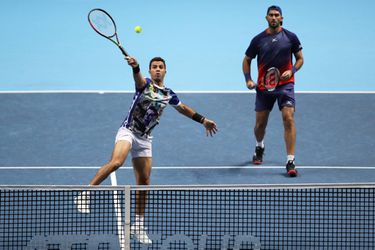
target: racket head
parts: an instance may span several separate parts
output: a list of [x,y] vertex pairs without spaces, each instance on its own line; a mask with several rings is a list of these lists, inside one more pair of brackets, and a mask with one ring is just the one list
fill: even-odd
[[274,67],[272,67],[268,69],[264,77],[264,87],[269,91],[274,91],[277,86],[280,80],[280,73],[278,69]]
[[91,27],[99,34],[109,39],[115,36],[116,36],[117,30],[116,25],[114,20],[109,14],[109,13],[102,9],[97,8],[91,10],[88,15],[88,20],[89,22]]

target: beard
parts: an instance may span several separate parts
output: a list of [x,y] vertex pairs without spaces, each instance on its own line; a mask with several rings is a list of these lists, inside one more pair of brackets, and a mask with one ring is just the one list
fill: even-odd
[[154,78],[152,78],[152,81],[159,85],[162,81],[162,79],[158,77]]
[[280,27],[282,22],[276,22],[278,21],[274,22],[270,22],[269,24],[269,27],[274,29]]

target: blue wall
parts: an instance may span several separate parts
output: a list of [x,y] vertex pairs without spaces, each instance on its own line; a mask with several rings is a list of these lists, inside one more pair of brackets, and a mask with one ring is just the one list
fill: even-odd
[[[148,61],[155,56],[163,56],[167,62],[167,72],[166,84],[175,90],[246,90],[243,78],[241,66],[244,53],[252,37],[265,29],[267,24],[265,18],[267,6],[278,3],[283,9],[284,27],[296,33],[299,37],[304,48],[305,65],[296,77],[296,90],[344,90],[375,91],[375,70],[366,73],[375,57],[375,30],[373,26],[373,12],[375,8],[375,1],[365,0],[354,1],[292,0],[287,1],[215,0],[191,0],[187,1],[165,0],[155,1],[139,0],[135,1],[117,0],[0,0],[0,19],[2,26],[0,44],[1,51],[0,62],[0,90],[132,90],[133,86],[131,72],[118,49],[112,44],[99,36],[88,26],[87,14],[91,8],[100,7],[109,11],[117,21],[120,38],[128,51],[140,61],[142,70],[146,76]],[[132,29],[137,25],[142,25],[143,33],[137,34]]]

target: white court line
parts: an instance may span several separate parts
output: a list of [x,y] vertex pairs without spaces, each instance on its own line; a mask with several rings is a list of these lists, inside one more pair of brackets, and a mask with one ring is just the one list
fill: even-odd
[[[211,170],[218,169],[284,169],[286,166],[153,166],[153,169],[164,170],[168,170],[191,169],[207,169]],[[99,169],[99,166],[0,166],[0,170],[47,170],[70,169],[81,170],[94,169]],[[298,169],[336,169],[357,170],[375,170],[375,166],[297,166]],[[132,170],[132,167],[123,167],[118,170]]]
[[[114,94],[119,93],[123,94],[127,93],[131,94],[135,92],[131,90],[26,90],[22,91],[0,91],[0,94],[56,94],[60,93],[69,94]],[[255,93],[255,91],[243,90],[206,90],[208,91],[183,90],[177,91],[176,89],[175,93],[190,94],[244,94]],[[311,94],[375,94],[375,91],[368,91],[295,91],[296,93]]]

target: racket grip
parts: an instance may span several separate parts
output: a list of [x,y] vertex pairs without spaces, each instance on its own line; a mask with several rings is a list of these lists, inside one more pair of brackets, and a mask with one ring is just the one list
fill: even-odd
[[118,46],[124,56],[129,56],[129,55],[121,45]]

